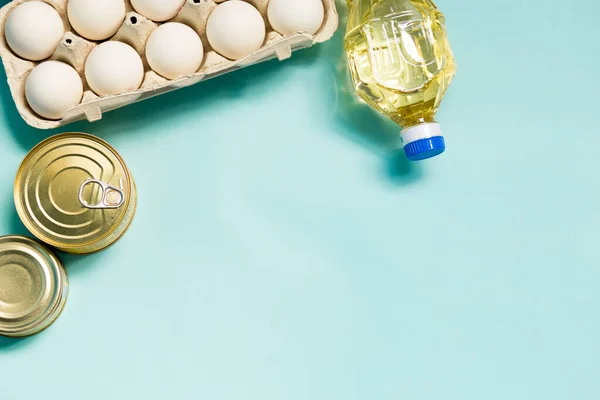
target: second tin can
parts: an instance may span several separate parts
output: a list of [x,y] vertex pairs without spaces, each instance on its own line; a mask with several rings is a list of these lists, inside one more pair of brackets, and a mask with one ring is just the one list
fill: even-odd
[[23,337],[33,335],[42,331],[54,322],[60,314],[66,302],[68,291],[68,280],[66,271],[57,257],[37,241],[21,236],[6,236],[0,238],[0,335],[11,337]]
[[19,169],[15,180],[14,195],[17,211],[22,221],[32,234],[42,241],[62,251],[77,254],[93,253],[107,248],[121,238],[132,222],[136,207],[136,188],[132,177],[124,161],[114,148],[104,141],[94,136],[80,133],[67,133],[51,137],[37,145],[26,157]]

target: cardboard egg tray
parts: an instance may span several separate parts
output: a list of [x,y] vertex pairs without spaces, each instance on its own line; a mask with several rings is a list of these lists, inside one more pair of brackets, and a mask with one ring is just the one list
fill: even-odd
[[130,3],[126,1],[128,11],[124,23],[116,34],[110,40],[117,40],[128,44],[138,51],[144,61],[145,77],[140,89],[120,94],[100,97],[91,91],[85,82],[84,69],[86,59],[89,54],[100,42],[89,41],[77,35],[69,24],[66,11],[68,0],[42,0],[54,7],[62,17],[66,32],[58,47],[50,59],[66,62],[75,68],[83,80],[85,92],[81,103],[66,112],[62,120],[47,120],[37,115],[28,105],[25,95],[25,83],[28,75],[34,67],[40,63],[22,59],[15,55],[8,46],[4,34],[4,25],[8,15],[13,8],[28,0],[15,0],[0,9],[0,56],[3,62],[12,96],[20,114],[29,125],[41,129],[51,129],[83,119],[93,122],[101,119],[103,113],[168,92],[195,84],[204,80],[274,58],[281,60],[289,58],[293,51],[312,46],[330,39],[337,28],[338,18],[334,0],[323,0],[325,11],[325,19],[320,29],[314,36],[306,33],[298,33],[284,37],[271,28],[266,17],[269,0],[245,0],[254,5],[263,16],[267,30],[265,43],[261,49],[241,59],[234,61],[226,59],[211,49],[206,38],[205,31],[207,20],[212,10],[225,0],[187,0],[179,14],[171,20],[183,23],[195,29],[201,38],[205,49],[205,57],[199,72],[174,80],[167,80],[150,69],[145,58],[145,44],[151,32],[160,24],[151,21],[134,11]]

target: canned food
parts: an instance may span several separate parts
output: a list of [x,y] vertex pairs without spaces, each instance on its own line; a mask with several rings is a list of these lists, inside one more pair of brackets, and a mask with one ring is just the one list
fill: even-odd
[[62,251],[77,254],[85,254],[100,251],[112,245],[122,237],[132,222],[136,207],[136,188],[132,177],[123,159],[108,143],[92,135],[77,133],[68,133],[54,136],[42,142],[32,149],[19,168],[15,182],[14,195],[17,211],[22,221],[32,234],[42,241]]
[[68,290],[68,280],[66,272],[60,261],[52,252],[36,241],[22,236],[6,236],[0,238],[0,335],[11,337],[23,337],[33,335],[45,329],[55,321],[63,309],[67,298]]

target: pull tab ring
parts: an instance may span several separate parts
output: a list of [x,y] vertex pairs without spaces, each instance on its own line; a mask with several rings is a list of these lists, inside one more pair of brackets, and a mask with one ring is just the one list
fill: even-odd
[[[125,202],[125,192],[122,190],[123,184],[121,179],[120,184],[121,188],[117,188],[113,186],[109,185],[102,181],[94,179],[90,179],[83,182],[80,188],[78,197],[81,204],[84,208],[91,209],[119,209]],[[92,205],[88,204],[83,198],[83,192],[86,186],[90,185],[93,184],[100,186],[102,190],[102,194],[100,202],[98,204]]]

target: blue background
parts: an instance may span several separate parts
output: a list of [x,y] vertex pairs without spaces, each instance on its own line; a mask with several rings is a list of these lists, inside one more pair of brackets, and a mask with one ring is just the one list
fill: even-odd
[[[391,150],[399,129],[363,106],[352,105],[344,80],[341,30],[330,42],[296,54],[287,62],[273,61],[110,113],[98,124],[78,123],[60,130],[86,131],[104,137],[124,155],[139,185],[139,207],[133,227],[119,244],[104,253],[86,257],[64,256],[72,285],[66,309],[55,325],[39,336],[22,340],[0,339],[0,399],[248,399],[432,400],[600,399],[600,259],[598,230],[600,225],[600,135],[597,127],[600,8],[596,0],[564,1],[437,0],[445,15],[460,70],[439,114],[449,147],[445,156],[415,165]],[[5,83],[0,83],[0,234],[26,233],[12,206],[12,181],[27,151],[52,132],[29,129],[17,114]]]

